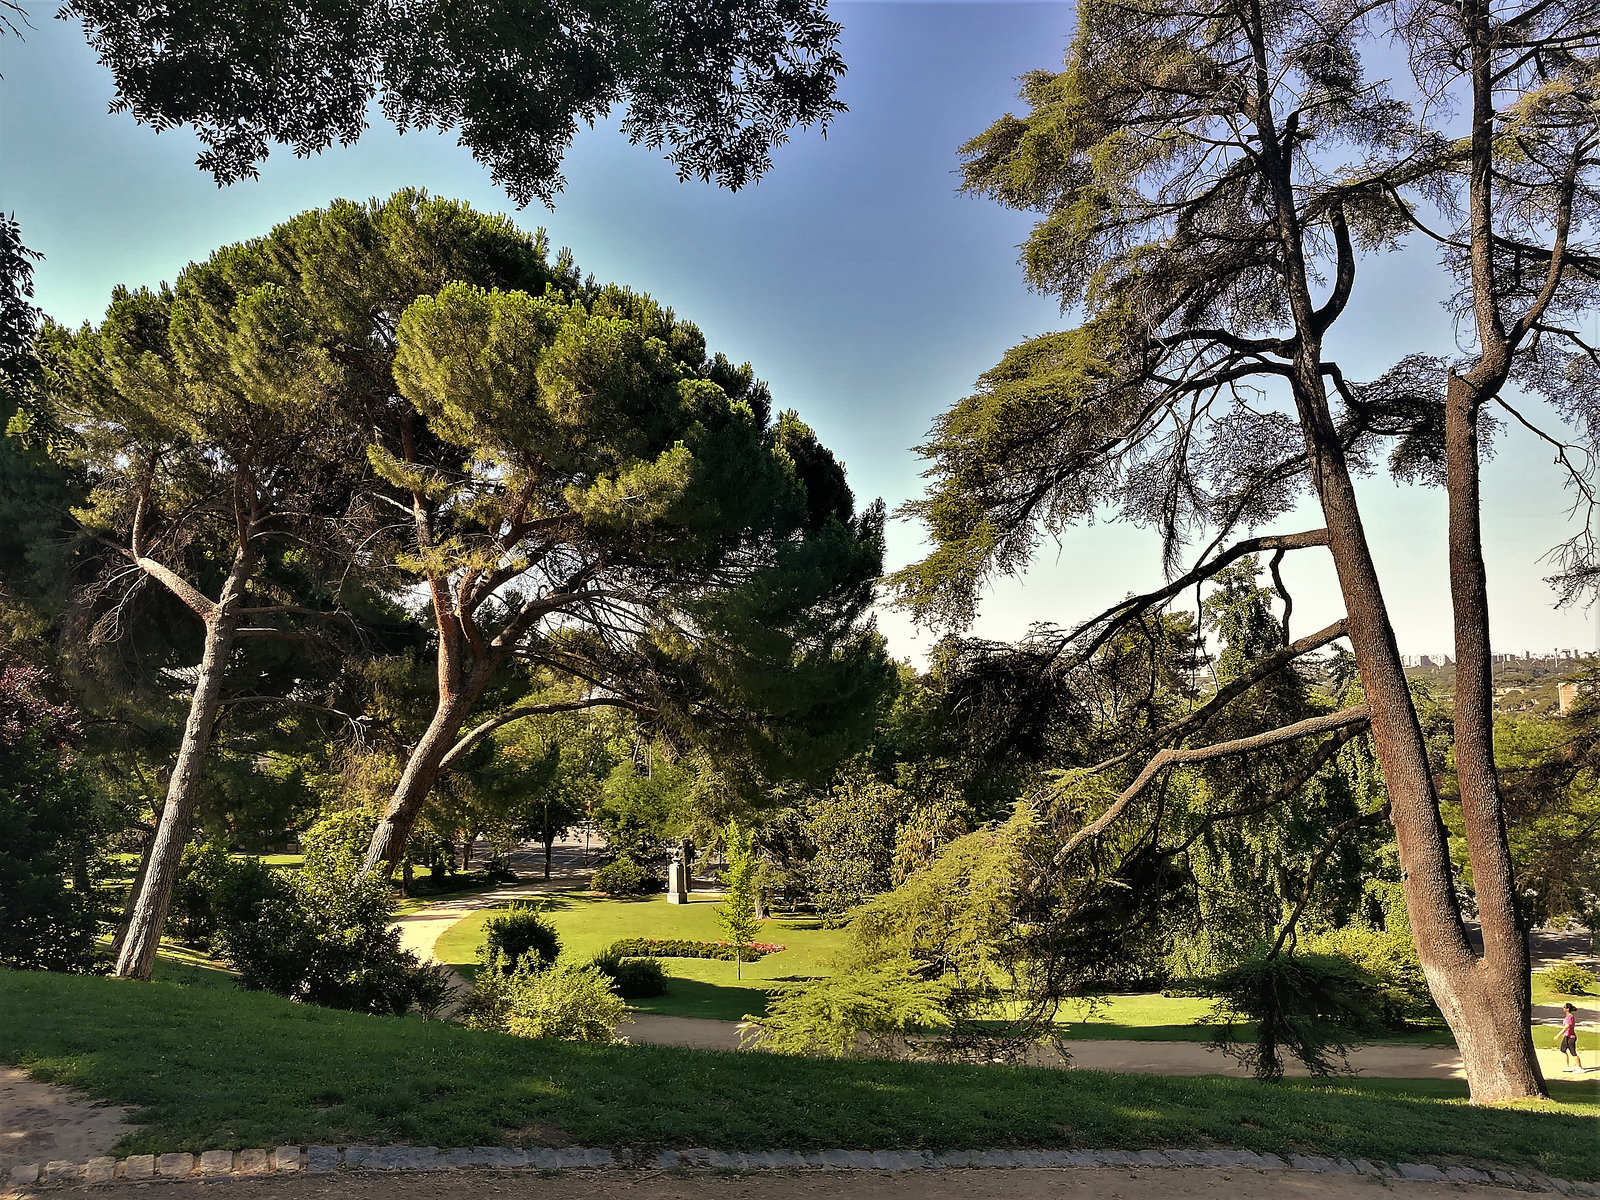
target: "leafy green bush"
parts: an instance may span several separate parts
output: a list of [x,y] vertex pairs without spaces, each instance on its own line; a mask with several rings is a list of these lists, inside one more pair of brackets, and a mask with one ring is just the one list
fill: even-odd
[[103,806],[97,803],[70,749],[79,732],[75,713],[44,698],[49,678],[37,668],[0,660],[0,889],[4,913],[0,923],[0,967],[88,972],[98,964],[94,936],[103,905],[93,884],[100,864],[96,848],[108,824]]
[[667,974],[659,959],[651,957],[623,957],[606,951],[591,960],[594,967],[609,978],[619,995],[626,999],[634,999],[658,996],[667,993]]
[[1546,985],[1555,993],[1567,995],[1585,995],[1596,985],[1597,980],[1595,975],[1575,962],[1563,961],[1550,968],[1543,973]]
[[712,942],[681,939],[627,938],[612,943],[603,953],[610,957],[659,957],[694,958],[727,961],[734,961],[737,956],[747,963],[757,961],[766,954],[782,951],[784,946],[770,943],[750,942],[739,948],[728,942]]
[[596,1042],[613,1042],[617,1025],[628,1019],[626,1005],[606,977],[594,966],[535,969],[527,960],[508,974],[491,968],[498,965],[492,951],[485,950],[480,957],[484,967],[477,975],[475,993],[462,1004],[461,1015],[467,1027],[508,1033],[521,1037]]
[[[1209,990],[1219,998],[1208,1019],[1214,1030],[1212,1045],[1240,1059],[1260,1080],[1275,1081],[1283,1077],[1283,1050],[1298,1058],[1313,1075],[1328,1076],[1341,1066],[1348,1070],[1347,1056],[1352,1041],[1373,1028],[1383,1007],[1380,987],[1368,972],[1346,958],[1325,954],[1303,953],[1250,959],[1212,977]],[[1247,1044],[1235,1027],[1241,1022],[1252,1022],[1258,1027],[1255,1044]]]
[[540,906],[524,902],[512,902],[504,912],[493,915],[485,923],[486,945],[505,960],[502,968],[508,972],[516,968],[527,955],[531,955],[539,968],[549,966],[560,956],[560,939],[553,925],[542,913]]
[[394,904],[386,881],[374,876],[362,877],[353,855],[334,854],[319,858],[289,880],[272,879],[270,893],[254,902],[251,914],[229,913],[218,937],[223,957],[240,972],[240,984],[248,989],[265,990],[300,1001],[359,1012],[402,1015],[416,1008],[426,1016],[436,1016],[452,995],[447,969],[438,964],[425,964],[400,945],[400,933],[390,927]]
[[1384,931],[1365,924],[1355,923],[1333,931],[1301,939],[1299,949],[1305,952],[1335,956],[1351,962],[1368,976],[1374,1025],[1391,1031],[1402,1030],[1413,1024],[1441,1019],[1431,994],[1412,938],[1407,930]]
[[191,945],[212,946],[217,944],[223,926],[249,921],[261,905],[280,893],[273,871],[254,858],[232,859],[223,843],[209,839],[184,846],[167,922],[167,935]]
[[591,890],[612,895],[635,895],[651,893],[662,890],[663,884],[644,867],[628,858],[619,858],[596,870],[591,879]]
[[808,986],[788,990],[769,1002],[767,1014],[751,1028],[761,1031],[752,1038],[760,1048],[777,1053],[824,1055],[837,1058],[893,1053],[897,1040],[910,1033],[947,1030],[952,1026],[949,984],[927,978],[906,958],[900,958],[815,981]]

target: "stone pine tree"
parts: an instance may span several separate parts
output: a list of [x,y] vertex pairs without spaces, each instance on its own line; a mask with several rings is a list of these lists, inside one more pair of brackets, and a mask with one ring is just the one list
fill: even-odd
[[[890,669],[866,616],[880,559],[881,510],[856,514],[842,470],[792,412],[771,419],[765,390],[749,373],[707,356],[699,332],[644,297],[613,287],[571,296],[487,290],[459,282],[413,302],[399,321],[394,372],[397,387],[433,448],[406,434],[370,450],[375,469],[411,511],[413,530],[402,559],[428,593],[438,644],[438,708],[409,759],[366,857],[368,869],[391,868],[437,776],[491,730],[525,716],[605,704],[646,717],[679,748],[743,727],[742,746],[767,770],[818,770],[864,736]],[[478,710],[489,683],[519,659],[583,686],[579,699]]]
[[295,625],[337,613],[308,606],[306,584],[331,564],[348,571],[354,548],[340,540],[351,488],[348,473],[360,447],[332,399],[340,393],[340,371],[311,341],[305,315],[282,288],[253,279],[248,256],[225,250],[158,291],[118,289],[102,323],[73,332],[47,327],[43,351],[53,415],[73,433],[74,456],[95,485],[79,517],[86,533],[108,549],[111,566],[98,588],[112,619],[137,589],[162,588],[203,629],[202,656],[193,671],[188,713],[149,855],[114,966],[119,976],[149,979],[199,792],[207,752],[235,656],[246,639],[306,637]]
[[760,177],[793,127],[826,126],[844,107],[833,95],[844,66],[836,48],[840,27],[827,16],[825,0],[675,0],[558,4],[543,0],[469,6],[432,0],[323,0],[267,9],[184,0],[137,6],[113,0],[72,0],[59,15],[79,21],[118,89],[112,106],[157,129],[191,127],[205,147],[197,163],[224,184],[253,175],[276,141],[302,156],[360,138],[375,102],[399,130],[452,130],[519,203],[551,198],[561,186],[560,163],[577,130],[621,108],[623,130],[631,141],[665,151],[680,173],[735,189]]
[[[893,675],[867,614],[881,560],[881,506],[857,513],[841,467],[794,414],[772,415],[769,394],[752,372],[708,351],[699,330],[645,297],[582,279],[564,254],[551,261],[544,239],[462,205],[406,190],[383,202],[337,204],[295,217],[251,246],[258,269],[313,316],[319,353],[342,367],[340,403],[367,422],[366,457],[375,472],[362,503],[365,554],[394,565],[394,595],[426,598],[421,616],[435,638],[435,706],[412,746],[367,856],[368,869],[391,870],[436,780],[497,729],[524,718],[607,706],[629,711],[679,750],[701,741],[773,771],[821,772],[866,736],[875,702]],[[560,698],[517,685],[533,677]]]
[[[1051,868],[1060,873],[1128,816],[1169,767],[1300,743],[1312,763],[1369,730],[1387,791],[1409,918],[1429,985],[1461,1048],[1474,1100],[1539,1096],[1545,1090],[1530,1038],[1529,965],[1493,765],[1479,458],[1508,381],[1541,388],[1592,443],[1595,350],[1578,331],[1600,273],[1586,247],[1596,219],[1596,26],[1588,4],[1356,4],[1212,0],[1196,5],[1083,0],[1065,70],[1024,77],[1025,115],[1006,115],[964,148],[967,188],[1042,216],[1022,255],[1031,284],[1085,310],[1082,326],[1022,343],[936,424],[927,446],[934,484],[911,508],[929,523],[934,552],[896,577],[902,599],[925,618],[958,626],[969,621],[984,581],[1024,566],[1042,530],[1059,531],[1107,505],[1162,532],[1171,584],[1123,603],[1059,637],[1056,656],[1075,661],[1243,556],[1324,550],[1331,556],[1348,615],[1266,657],[1241,678],[1253,682],[1340,637],[1349,638],[1363,696],[1349,707],[1216,742],[1208,725],[1243,690],[1231,683],[1204,706],[1084,778],[1120,780],[1091,806],[1059,793],[1050,800],[1064,828]],[[1467,850],[1486,945],[1478,952],[1467,936],[1424,739],[1400,663],[1385,594],[1370,551],[1351,476],[1385,450],[1396,475],[1444,486],[1450,514],[1448,554],[1458,667],[1455,740]],[[1363,251],[1395,249],[1419,228],[1436,237],[1461,289],[1456,306],[1471,347],[1460,363],[1411,356],[1372,384],[1350,380],[1325,349],[1329,331],[1354,302]],[[1409,51],[1416,87],[1401,95],[1364,74],[1360,55],[1384,29],[1398,30]],[[1245,536],[1290,510],[1307,489],[1325,519],[1320,527],[1293,534]],[[1580,454],[1566,448],[1582,497],[1594,494]],[[1591,561],[1582,542],[1568,549],[1576,579]],[[1195,565],[1182,566],[1184,545],[1201,538]]]

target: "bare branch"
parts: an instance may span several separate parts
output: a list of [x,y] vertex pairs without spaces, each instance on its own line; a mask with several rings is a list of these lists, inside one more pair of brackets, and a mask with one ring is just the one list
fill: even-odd
[[1104,814],[1069,837],[1052,858],[1052,867],[1059,867],[1084,843],[1100,835],[1120,818],[1132,802],[1163,772],[1172,766],[1244,754],[1355,725],[1366,725],[1370,715],[1368,704],[1355,706],[1247,737],[1202,747],[1183,749],[1164,748],[1154,756],[1131,785],[1121,793]]

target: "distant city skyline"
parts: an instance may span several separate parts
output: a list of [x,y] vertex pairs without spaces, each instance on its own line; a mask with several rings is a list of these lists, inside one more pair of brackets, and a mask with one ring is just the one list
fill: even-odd
[[[800,130],[761,185],[735,195],[677,179],[658,154],[625,144],[612,119],[580,135],[563,169],[570,183],[554,207],[512,213],[522,227],[548,226],[553,246],[571,246],[582,270],[647,291],[702,327],[710,343],[769,382],[778,408],[794,407],[843,462],[860,503],[883,497],[892,511],[921,492],[923,464],[910,449],[1012,344],[1076,320],[1026,289],[1015,257],[1032,219],[957,193],[957,147],[1007,110],[1018,110],[1015,78],[1027,70],[1059,66],[1073,11],[1063,4],[836,4],[849,69],[841,90],[850,108],[824,139]],[[366,198],[414,184],[494,212],[513,208],[452,136],[398,135],[377,115],[359,144],[300,161],[281,149],[262,165],[260,178],[220,190],[192,164],[199,145],[185,130],[158,135],[106,110],[113,89],[76,28],[34,4],[34,29],[0,41],[0,209],[16,212],[26,242],[47,256],[37,269],[38,303],[66,324],[99,318],[114,284],[149,285],[174,278],[186,263],[337,197]],[[1591,647],[1596,643],[1594,613],[1554,607],[1541,554],[1573,533],[1559,476],[1541,442],[1515,426],[1504,429],[1484,475],[1485,536],[1494,642],[1506,646]],[[973,635],[1013,641],[1035,621],[1067,626],[1163,581],[1159,540],[1104,513],[1105,520],[1044,543],[1024,579],[997,581],[983,601]],[[1450,646],[1443,494],[1396,484],[1380,472],[1357,482],[1401,647]],[[1351,378],[1372,378],[1405,353],[1454,353],[1454,324],[1439,305],[1447,286],[1430,249],[1410,245],[1406,253],[1364,259],[1351,305],[1329,341]],[[1284,561],[1299,630],[1321,627],[1342,614],[1327,555],[1307,550]],[[922,660],[935,636],[885,608],[879,620],[894,655]],[[887,568],[893,570],[927,553],[921,528],[899,519],[889,524]],[[1315,528],[1322,519],[1304,505],[1271,528]]]

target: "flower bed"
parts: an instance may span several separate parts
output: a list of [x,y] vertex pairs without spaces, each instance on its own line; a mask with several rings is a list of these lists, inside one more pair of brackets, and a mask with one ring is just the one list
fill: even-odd
[[777,944],[757,942],[744,943],[741,948],[730,942],[711,942],[682,939],[627,938],[613,943],[605,952],[606,956],[621,957],[667,957],[694,958],[733,961],[738,957],[747,962],[757,961],[766,954],[783,951],[785,947]]

